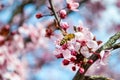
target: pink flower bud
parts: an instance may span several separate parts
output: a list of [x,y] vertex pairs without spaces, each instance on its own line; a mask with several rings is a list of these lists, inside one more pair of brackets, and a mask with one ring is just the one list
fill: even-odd
[[81,46],[86,46],[86,42],[88,41],[83,40],[81,41],[79,42],[81,42]]
[[44,16],[40,13],[37,13],[36,16],[37,20],[38,19],[42,17]]
[[53,31],[51,28],[47,28],[46,31],[45,37],[46,37],[50,38],[53,34],[54,36]]
[[61,58],[63,58],[63,54],[61,53],[56,55],[55,55],[58,59]]
[[59,13],[61,18],[64,19],[65,18],[67,14],[65,10],[60,10],[60,12]]
[[77,54],[78,53],[74,50],[72,50],[71,53],[71,55],[76,56]]
[[60,26],[66,31],[69,27],[68,23],[66,22],[61,22]]
[[74,62],[76,60],[73,56],[72,58],[71,56],[70,61]]
[[79,69],[80,74],[84,73],[84,69],[82,68]]
[[69,9],[71,9],[71,6],[68,2],[67,7]]
[[68,48],[68,44],[63,44],[62,47],[63,50],[66,50]]
[[72,70],[75,71],[76,69],[75,65],[74,67],[73,65]]
[[66,59],[64,59],[62,63],[64,64],[62,65],[68,65],[70,61],[69,61]]
[[90,61],[89,59],[87,63],[92,64],[93,62],[94,61],[90,59]]

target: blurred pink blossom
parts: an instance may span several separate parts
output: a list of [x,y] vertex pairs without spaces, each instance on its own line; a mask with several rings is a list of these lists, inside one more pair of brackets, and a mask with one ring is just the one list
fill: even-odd
[[74,2],[74,0],[66,0],[67,4],[67,8],[74,11],[78,11],[77,7],[78,8],[79,7],[79,3],[78,2]]

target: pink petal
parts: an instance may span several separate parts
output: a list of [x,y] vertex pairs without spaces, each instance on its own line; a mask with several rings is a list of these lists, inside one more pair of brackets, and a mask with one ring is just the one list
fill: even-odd
[[61,22],[60,24],[61,28],[63,28],[65,30],[69,28],[69,24],[66,22]]
[[0,36],[0,42],[4,41],[5,38],[2,36]]
[[85,69],[84,71],[84,68],[80,68],[79,70],[80,74],[84,73]]
[[65,50],[64,52],[63,50],[63,55],[64,59],[70,59],[72,56],[70,51],[69,50]]
[[100,58],[101,56],[100,64],[105,65],[104,60],[105,62],[105,60],[110,54],[110,50],[104,50],[100,52]]
[[92,50],[96,50],[98,47],[98,45],[96,41],[88,40],[90,41],[86,41],[88,42],[86,43],[88,47],[94,49]]
[[88,46],[84,46],[80,48],[82,49],[80,50],[82,54],[86,54],[90,52],[89,51],[87,47]]
[[89,40],[93,40],[94,36],[90,31],[86,30],[83,31],[83,32],[85,36],[85,39]]
[[71,4],[71,10],[75,11],[79,11],[78,10],[77,8],[79,7],[79,3],[75,2]]

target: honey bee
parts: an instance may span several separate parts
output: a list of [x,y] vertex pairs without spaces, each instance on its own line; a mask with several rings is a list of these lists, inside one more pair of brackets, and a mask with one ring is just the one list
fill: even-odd
[[74,38],[75,38],[75,35],[71,33],[69,34],[68,34],[65,36],[64,37],[61,41],[60,43],[60,47],[61,46],[66,43],[68,42],[66,41],[69,41]]

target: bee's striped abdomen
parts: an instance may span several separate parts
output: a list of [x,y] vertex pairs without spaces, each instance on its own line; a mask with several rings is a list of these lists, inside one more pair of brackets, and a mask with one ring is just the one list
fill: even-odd
[[68,40],[69,41],[75,37],[75,35],[73,34],[69,34],[65,36],[64,37],[61,41],[60,44],[61,47],[65,42],[66,44]]

